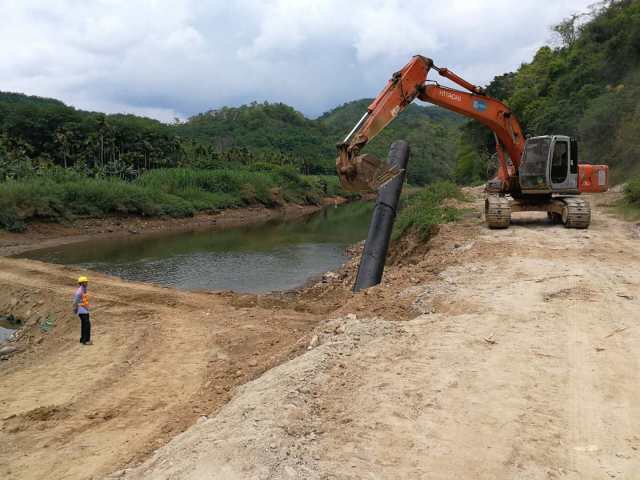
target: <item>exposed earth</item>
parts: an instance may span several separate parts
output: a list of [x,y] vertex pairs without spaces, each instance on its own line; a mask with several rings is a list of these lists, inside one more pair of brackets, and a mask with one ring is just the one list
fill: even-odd
[[[356,295],[350,292],[358,256],[337,272],[301,291],[275,295],[255,295],[191,293],[127,282],[91,272],[91,293],[95,345],[86,348],[78,343],[79,327],[70,310],[70,299],[79,270],[27,260],[0,259],[0,312],[26,321],[21,337],[10,345],[19,348],[0,364],[0,477],[10,479],[325,479],[470,478],[565,479],[639,478],[640,462],[640,228],[613,216],[606,206],[617,194],[590,197],[594,212],[590,230],[572,230],[552,225],[540,214],[520,214],[508,230],[487,230],[475,210],[459,223],[445,225],[426,245],[407,240],[396,246],[382,285]],[[477,212],[481,204],[479,191],[470,191]]]

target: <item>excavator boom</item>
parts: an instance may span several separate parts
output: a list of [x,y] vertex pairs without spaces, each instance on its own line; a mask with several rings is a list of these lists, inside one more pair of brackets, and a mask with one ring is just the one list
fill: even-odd
[[[341,183],[346,189],[358,191],[376,190],[401,172],[370,154],[362,155],[361,150],[371,140],[416,98],[443,107],[479,121],[488,126],[496,135],[500,166],[495,184],[500,191],[506,192],[512,187],[525,142],[517,120],[508,107],[501,102],[486,95],[482,89],[463,79],[448,69],[435,66],[431,59],[417,55],[404,67],[393,75],[385,87],[371,104],[365,114],[343,141],[337,145],[338,157],[336,164]],[[465,89],[466,91],[441,86],[434,82],[428,82],[427,78],[431,69]],[[509,155],[511,162],[507,161],[504,152]]]

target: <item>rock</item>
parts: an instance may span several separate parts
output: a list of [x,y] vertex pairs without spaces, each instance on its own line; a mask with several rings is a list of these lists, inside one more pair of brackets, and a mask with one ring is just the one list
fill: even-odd
[[337,325],[334,330],[334,333],[337,335],[342,334],[346,332],[346,329],[344,325],[343,324]]
[[358,319],[357,318],[356,314],[351,313],[346,316],[346,319],[350,321],[354,321]]
[[205,422],[207,419],[208,421],[208,417],[204,415],[203,415],[199,417],[197,421],[198,424]]
[[285,466],[283,470],[284,470],[285,478],[296,479],[300,478],[297,474],[296,470],[290,466]]
[[14,353],[18,351],[18,348],[14,346],[3,346],[5,347],[0,347],[0,355],[6,355]]
[[255,367],[259,364],[258,363],[256,359],[253,359],[249,361],[248,365],[251,367]]
[[310,350],[316,347],[319,343],[319,339],[318,335],[314,335],[308,345],[308,350]]

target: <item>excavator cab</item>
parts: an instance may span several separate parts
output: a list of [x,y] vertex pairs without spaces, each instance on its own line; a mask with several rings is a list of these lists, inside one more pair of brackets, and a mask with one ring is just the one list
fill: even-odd
[[553,136],[542,136],[530,138],[526,141],[522,160],[519,170],[519,180],[522,193],[529,194],[549,194],[553,193],[566,194],[579,194],[578,179],[578,158],[577,141],[567,136],[555,135]]

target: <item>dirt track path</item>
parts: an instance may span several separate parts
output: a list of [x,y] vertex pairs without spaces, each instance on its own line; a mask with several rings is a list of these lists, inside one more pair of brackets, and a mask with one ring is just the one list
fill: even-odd
[[367,318],[336,319],[318,328],[320,346],[272,370],[240,388],[234,398],[214,416],[174,439],[140,467],[114,476],[132,479],[287,479],[473,478],[566,479],[638,478],[640,467],[640,240],[636,226],[612,218],[604,208],[595,208],[593,226],[587,231],[562,229],[530,213],[506,231],[488,231],[476,220],[445,228],[430,252],[410,265],[388,269],[389,288],[398,290],[395,301],[413,302],[413,307],[425,313],[406,322]]

